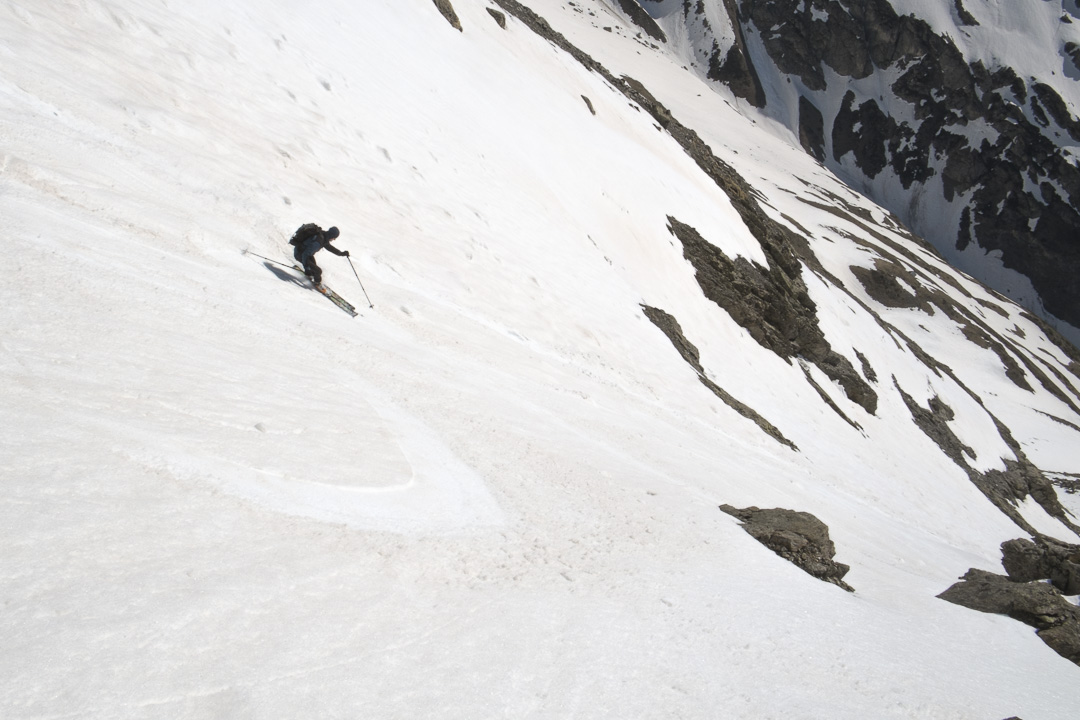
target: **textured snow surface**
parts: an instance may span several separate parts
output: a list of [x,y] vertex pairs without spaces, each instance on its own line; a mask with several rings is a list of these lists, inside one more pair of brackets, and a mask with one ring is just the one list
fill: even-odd
[[[502,31],[479,0],[454,0],[465,33],[454,31],[427,0],[230,3],[131,0],[54,3],[0,1],[0,257],[6,270],[0,299],[0,718],[615,718],[1074,718],[1080,669],[1049,650],[1026,625],[935,599],[971,566],[1000,571],[999,543],[1023,535],[914,424],[893,382],[924,406],[938,396],[956,412],[951,427],[987,470],[1012,457],[985,410],[1003,417],[1036,465],[1068,474],[1080,471],[1079,417],[1045,390],[1024,391],[1007,380],[997,355],[969,344],[941,313],[882,309],[882,316],[956,371],[987,406],[921,363],[847,294],[804,270],[826,336],[852,362],[858,349],[878,374],[879,412],[871,417],[819,372],[815,378],[860,431],[824,404],[799,367],[770,354],[703,295],[666,218],[688,222],[729,255],[765,263],[765,254],[723,194],[649,117],[604,81],[511,18]],[[872,252],[847,240],[859,225],[815,206],[834,194],[868,213],[891,240],[907,243],[886,217],[789,144],[772,121],[746,118],[664,52],[648,52],[630,28],[610,33],[566,2],[527,3],[613,71],[636,76],[756,187],[770,216],[803,227],[825,266],[862,302],[870,302],[847,267],[872,264]],[[856,594],[819,582],[759,545],[718,504],[808,510],[827,523]],[[288,234],[308,220],[337,227],[375,308],[370,308],[346,259],[320,253],[325,280],[363,312],[353,320],[280,268],[243,251],[286,261]],[[714,397],[640,309],[642,302],[674,314],[713,380],[775,424],[802,452],[786,449]],[[1013,305],[984,319],[998,329],[1022,328],[1030,352],[1060,366],[1064,358]],[[1029,502],[1024,516],[1075,543],[1059,523]],[[958,278],[976,303],[994,298],[971,280]],[[601,15],[604,3],[577,3]]]

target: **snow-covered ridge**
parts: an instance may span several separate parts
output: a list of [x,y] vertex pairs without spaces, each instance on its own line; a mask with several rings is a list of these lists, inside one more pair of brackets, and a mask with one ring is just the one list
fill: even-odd
[[[526,3],[608,73],[592,70],[494,2],[454,0],[460,33],[428,2],[237,5],[88,1],[77,6],[7,3],[0,29],[0,206],[8,280],[0,286],[0,420],[3,424],[1,716],[269,716],[492,717],[729,717],[1070,717],[1078,671],[1019,622],[954,606],[935,598],[971,567],[1001,571],[1001,542],[1027,536],[1020,524],[1077,543],[1047,497],[1006,501],[1012,520],[974,483],[1023,460],[1062,479],[1078,472],[1076,365],[1026,313],[948,266],[880,208],[851,192],[765,120],[751,121],[599,3]],[[756,326],[714,302],[672,219],[692,229],[734,268],[804,292],[820,332],[879,398],[870,411],[816,363],[765,347]],[[803,573],[748,536],[718,505],[794,508],[825,521],[854,595]],[[287,261],[286,237],[305,221],[335,224],[374,305],[351,319],[285,269],[242,252]],[[327,283],[355,302],[364,296],[346,260],[320,253]],[[669,313],[697,354],[698,370],[648,316],[643,305]],[[766,419],[798,450],[781,443],[712,390],[709,382]]]

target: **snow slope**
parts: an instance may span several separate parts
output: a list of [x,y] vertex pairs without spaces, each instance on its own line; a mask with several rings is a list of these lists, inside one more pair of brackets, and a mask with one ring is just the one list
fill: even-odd
[[[427,0],[235,3],[84,0],[76,4],[6,0],[0,7],[0,208],[7,279],[0,286],[0,462],[4,487],[0,507],[0,717],[403,717],[1066,718],[1074,714],[1080,670],[1048,649],[1027,626],[934,598],[970,566],[1000,571],[998,544],[1022,534],[917,427],[891,378],[923,405],[938,395],[957,412],[951,426],[988,469],[1011,455],[982,406],[947,377],[933,374],[844,293],[804,271],[828,339],[844,355],[860,350],[879,374],[877,415],[868,415],[814,368],[808,369],[861,431],[826,407],[799,367],[768,352],[703,295],[666,218],[688,222],[728,254],[763,263],[766,256],[727,198],[663,131],[606,82],[511,18],[501,30],[480,0],[455,2],[465,33],[454,31]],[[813,204],[837,196],[870,214],[891,240],[910,243],[880,210],[846,190],[766,120],[747,120],[671,58],[559,1],[527,3],[613,71],[636,76],[761,192],[769,215],[807,230],[823,264],[866,302],[848,268],[872,256],[847,238],[865,230]],[[1045,470],[1078,473],[1077,414],[1042,388],[1027,393],[1008,381],[994,353],[971,346],[943,316],[896,308],[882,314],[955,370]],[[816,581],[756,543],[718,504],[803,509],[827,521],[856,594]],[[321,253],[326,281],[362,310],[353,320],[277,266],[243,252],[285,261],[289,233],[306,221],[337,225],[374,308],[345,260]],[[676,315],[711,378],[773,422],[801,451],[786,449],[710,394],[639,307],[642,302]],[[1025,333],[1024,350],[1063,368],[1068,362],[1013,305],[985,321]],[[1022,509],[1040,529],[1056,523],[1031,503]],[[963,278],[973,304],[1000,300]]]

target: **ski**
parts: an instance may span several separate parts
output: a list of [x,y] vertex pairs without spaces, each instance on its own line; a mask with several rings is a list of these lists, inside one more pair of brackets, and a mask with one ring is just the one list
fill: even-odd
[[244,254],[251,255],[275,264],[295,271],[311,284],[309,285],[315,290],[324,296],[345,312],[356,318],[359,314],[354,306],[339,295],[334,291],[326,286],[321,284],[315,284],[299,265],[283,263],[245,249]]
[[303,268],[295,264],[291,267],[305,277],[311,284],[312,288],[326,297],[337,306],[355,318],[358,314],[354,306],[324,284],[316,284],[304,273]]
[[355,318],[359,313],[356,311],[355,307],[331,289],[321,284],[313,284],[313,288],[340,308]]

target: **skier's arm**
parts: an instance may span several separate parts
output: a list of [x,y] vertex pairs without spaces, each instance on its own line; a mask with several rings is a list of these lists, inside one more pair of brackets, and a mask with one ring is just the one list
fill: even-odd
[[349,257],[349,251],[343,251],[339,250],[332,245],[328,242],[323,246],[329,250],[335,255]]

